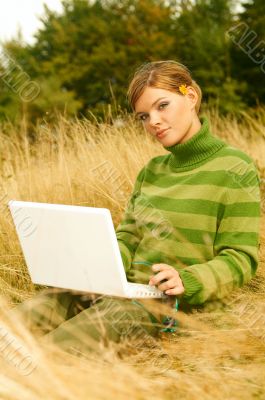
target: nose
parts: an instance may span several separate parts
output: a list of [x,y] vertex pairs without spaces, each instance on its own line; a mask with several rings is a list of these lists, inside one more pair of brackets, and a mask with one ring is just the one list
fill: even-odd
[[159,114],[155,112],[151,113],[150,114],[150,119],[149,121],[150,127],[159,127],[159,126],[161,122],[161,120]]

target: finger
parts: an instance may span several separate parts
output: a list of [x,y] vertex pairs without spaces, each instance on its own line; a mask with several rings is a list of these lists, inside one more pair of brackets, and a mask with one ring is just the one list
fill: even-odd
[[170,279],[172,276],[172,272],[170,270],[166,270],[161,272],[151,277],[149,283],[151,285],[155,285],[157,284],[164,279]]
[[167,289],[165,292],[165,294],[170,295],[179,295],[185,292],[185,288],[184,287],[181,279],[179,277],[178,280],[177,285],[173,288]]
[[165,282],[161,283],[158,287],[159,290],[164,291],[170,289],[172,289],[178,286],[178,279],[175,277],[174,277],[170,279]]
[[179,295],[183,293],[184,293],[185,290],[183,286],[182,287],[178,286],[174,287],[176,288],[166,290],[165,293],[165,294],[170,295]]
[[156,272],[159,271],[174,269],[173,267],[167,264],[159,263],[161,264],[153,264],[152,266],[152,270]]

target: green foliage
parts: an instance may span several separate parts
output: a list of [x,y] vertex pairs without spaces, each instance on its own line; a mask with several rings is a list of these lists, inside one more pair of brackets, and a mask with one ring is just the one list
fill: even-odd
[[262,0],[250,0],[243,3],[244,11],[240,14],[235,26],[239,25],[241,22],[243,29],[239,29],[239,33],[234,43],[231,54],[232,73],[234,78],[242,82],[243,81],[246,83],[245,90],[240,93],[245,103],[250,106],[257,105],[265,102],[265,33],[265,2]]
[[224,113],[237,111],[264,101],[265,93],[265,85],[259,84],[264,76],[261,70],[231,39],[227,33],[234,24],[244,21],[256,32],[259,38],[264,37],[264,1],[258,0],[244,5],[244,12],[235,16],[235,0],[184,0],[180,1],[168,0],[97,0],[93,1],[71,0],[62,0],[63,12],[58,14],[45,7],[45,13],[41,19],[43,26],[35,35],[36,42],[32,45],[26,45],[18,38],[3,44],[10,63],[0,64],[0,72],[9,68],[9,74],[12,75],[12,63],[16,63],[40,89],[38,96],[26,103],[18,93],[0,79],[0,118],[20,119],[25,112],[32,122],[44,116],[49,119],[59,110],[71,116],[89,116],[93,114],[100,118],[105,116],[108,105],[112,105],[118,114],[120,108],[128,109],[125,98],[128,82],[136,67],[144,62],[162,59],[175,59],[187,65],[203,91],[203,99],[210,105],[218,105],[220,111]]

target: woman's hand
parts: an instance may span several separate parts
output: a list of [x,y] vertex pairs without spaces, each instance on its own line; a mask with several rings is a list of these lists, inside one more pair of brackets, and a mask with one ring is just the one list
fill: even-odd
[[[165,292],[165,294],[170,295],[178,295],[183,294],[185,290],[180,277],[178,271],[171,266],[166,264],[153,264],[151,269],[155,272],[159,272],[157,274],[150,277],[149,285],[157,285],[158,289]],[[162,280],[166,280],[166,282],[161,283]]]

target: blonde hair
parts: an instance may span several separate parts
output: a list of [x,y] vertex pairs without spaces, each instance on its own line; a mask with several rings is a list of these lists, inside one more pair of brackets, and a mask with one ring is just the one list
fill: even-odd
[[168,60],[164,61],[156,61],[143,64],[137,68],[127,90],[127,98],[129,103],[133,110],[135,109],[135,104],[143,92],[146,87],[151,87],[163,89],[182,94],[179,89],[179,85],[185,84],[194,88],[198,95],[198,99],[195,108],[197,114],[199,113],[202,97],[202,93],[201,89],[194,79],[192,79],[189,69],[184,65],[173,60]]

